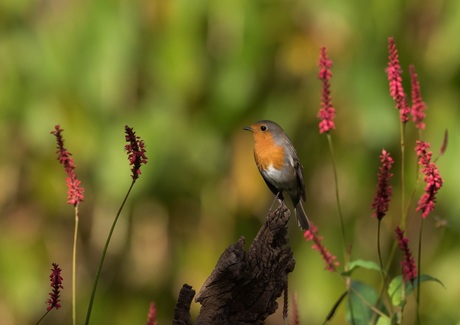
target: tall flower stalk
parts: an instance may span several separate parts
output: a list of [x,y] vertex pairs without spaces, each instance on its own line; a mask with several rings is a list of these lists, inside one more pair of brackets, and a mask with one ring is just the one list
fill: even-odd
[[64,141],[62,135],[63,129],[61,129],[59,125],[55,125],[54,130],[50,132],[56,137],[57,145],[57,158],[67,174],[66,181],[68,189],[68,194],[67,203],[74,206],[75,221],[73,242],[72,263],[72,324],[76,325],[76,265],[77,245],[79,214],[78,208],[79,204],[84,201],[84,190],[79,179],[76,176],[75,171],[75,167],[72,155],[64,146]]
[[[348,272],[351,253],[351,248],[349,249],[346,237],[345,228],[339,192],[338,175],[337,168],[331,134],[330,131],[335,129],[335,125],[334,121],[335,115],[335,109],[332,103],[332,100],[330,88],[330,80],[332,76],[331,68],[332,66],[332,62],[328,57],[326,48],[324,47],[320,49],[320,54],[318,63],[319,69],[318,78],[322,81],[321,103],[321,107],[317,115],[320,120],[319,125],[320,134],[326,133],[333,169],[336,201],[340,223],[343,249],[344,267],[344,271]],[[335,270],[335,266],[338,266],[338,262],[334,262],[335,258],[335,255],[333,260],[328,260],[328,256],[322,254],[329,252],[320,250],[321,253],[327,264],[330,271]],[[347,289],[346,293],[350,293],[350,286],[351,282],[349,277],[346,278]],[[351,305],[351,299],[348,299],[349,309],[353,319],[353,309]],[[314,241],[316,238],[313,232],[309,234]],[[323,246],[317,244],[317,249],[321,249]],[[339,305],[345,295],[338,301]],[[307,237],[308,232],[304,233]]]
[[392,194],[392,188],[390,184],[390,179],[393,175],[391,172],[391,168],[394,162],[392,158],[388,152],[383,149],[381,156],[380,154],[381,167],[379,167],[378,180],[377,191],[372,204],[372,208],[374,209],[374,214],[372,215],[378,219],[377,243],[379,262],[380,266],[383,280],[385,281],[385,277],[383,269],[383,263],[381,254],[380,239],[380,232],[381,220],[386,214],[388,210]]
[[148,157],[144,154],[146,153],[144,141],[140,137],[136,135],[133,129],[126,125],[125,128],[125,139],[127,143],[125,147],[128,156],[129,164],[132,166],[131,171],[131,175],[132,181],[128,190],[118,210],[110,230],[103,250],[93,286],[85,322],[86,325],[89,324],[99,278],[101,273],[104,262],[110,241],[116,225],[122,210],[136,181],[139,177],[141,173],[140,167],[147,163]]
[[410,108],[409,107],[402,83],[402,70],[399,61],[398,51],[393,37],[389,37],[388,42],[389,60],[387,69],[387,73],[389,84],[390,94],[395,102],[396,107],[399,111],[400,115],[400,136],[401,158],[401,204],[402,208],[401,226],[404,230],[406,222],[405,199],[405,126],[409,119]]
[[[415,125],[418,130],[419,136],[419,140],[422,141],[422,132],[425,128],[425,121],[424,123],[426,105],[422,98],[421,93],[420,85],[417,74],[413,65],[410,65],[409,68],[411,84],[411,98],[412,102],[411,111],[412,118]],[[421,268],[422,244],[422,239],[424,219],[423,217],[419,228],[418,253],[418,276],[420,276]],[[420,280],[417,284],[417,302],[419,306],[420,300],[420,289],[419,291]],[[417,184],[419,183],[420,177],[417,177]],[[418,155],[418,149],[416,145],[416,150]],[[414,196],[415,194],[415,188],[414,190]]]
[[324,47],[320,49],[320,54],[318,63],[319,69],[318,78],[322,81],[321,107],[317,115],[320,120],[318,125],[320,134],[325,133],[327,138],[332,161],[335,185],[335,192],[338,211],[341,227],[345,261],[347,261],[347,244],[345,232],[345,228],[341,206],[339,192],[337,167],[336,165],[333,145],[330,131],[335,129],[335,125],[334,121],[335,115],[335,109],[332,103],[332,98],[330,94],[330,80],[332,76],[331,68],[332,66],[332,62],[328,57],[326,48]]
[[[419,200],[416,210],[422,212],[422,219],[420,228],[418,252],[419,252],[418,262],[419,268],[418,267],[419,273],[421,268],[421,250],[423,222],[434,209],[436,204],[436,195],[443,184],[443,180],[439,173],[438,168],[434,162],[432,162],[432,152],[428,150],[430,146],[429,142],[417,141],[415,150],[418,158],[418,163],[420,166],[420,172],[423,176],[425,184],[424,192]],[[417,301],[420,302],[420,291],[418,287],[417,294]],[[446,145],[443,144],[443,148],[439,151],[443,153],[447,144],[447,140],[445,140]]]
[[387,280],[386,274],[384,268],[381,250],[380,240],[381,236],[381,222],[388,210],[392,195],[392,188],[390,184],[390,178],[394,175],[391,171],[394,161],[390,154],[384,148],[379,158],[380,158],[381,166],[379,167],[377,188],[372,207],[374,211],[373,217],[378,218],[377,239],[377,247],[382,283],[378,300],[376,305],[377,307],[380,303],[384,294],[384,290],[386,286]]

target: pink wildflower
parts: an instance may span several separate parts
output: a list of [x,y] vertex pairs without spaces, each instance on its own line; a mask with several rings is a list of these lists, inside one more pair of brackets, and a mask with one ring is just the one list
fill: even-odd
[[52,291],[49,293],[50,297],[47,301],[48,306],[47,309],[49,311],[54,308],[59,309],[61,306],[60,299],[60,289],[63,289],[62,282],[63,278],[61,276],[61,270],[58,265],[59,264],[53,263],[52,264],[53,268],[51,270],[50,280],[51,282]]
[[416,148],[418,159],[418,164],[421,165],[421,172],[424,176],[424,180],[426,184],[424,191],[425,191],[419,201],[417,206],[416,211],[422,211],[422,217],[425,218],[429,215],[430,212],[434,210],[436,202],[436,195],[439,190],[443,184],[443,180],[440,175],[437,167],[435,163],[431,162],[432,152],[427,150],[429,149],[430,145],[429,143],[422,141],[417,141]]
[[332,104],[330,93],[330,85],[329,81],[332,75],[330,68],[332,65],[332,61],[328,58],[325,46],[323,47],[320,53],[319,64],[320,70],[318,74],[319,79],[322,81],[322,95],[321,108],[318,114],[318,118],[320,118],[319,127],[321,133],[329,132],[331,129],[335,129],[334,119],[335,115],[335,109]]
[[402,78],[401,76],[402,70],[399,62],[398,53],[393,37],[388,38],[389,60],[387,70],[388,80],[389,82],[390,94],[393,99],[396,103],[396,107],[400,113],[400,119],[402,123],[407,123],[409,119],[408,114],[409,116],[410,109],[407,102],[407,97],[404,91],[402,83]]
[[411,89],[412,103],[411,112],[412,116],[417,128],[421,129],[425,129],[425,123],[424,123],[426,106],[422,99],[418,77],[416,73],[413,65],[410,65],[409,67],[411,79]]
[[148,317],[146,325],[157,325],[156,318],[156,308],[155,303],[151,302],[148,314]]
[[403,258],[401,262],[403,277],[404,282],[408,282],[406,281],[409,280],[413,283],[414,280],[417,276],[417,268],[413,257],[409,247],[409,239],[406,237],[404,237],[404,231],[397,227],[395,230],[396,236],[399,246],[403,254]]
[[325,270],[334,271],[339,264],[336,260],[336,256],[332,255],[326,248],[322,243],[323,237],[319,236],[317,226],[311,223],[310,229],[304,232],[304,236],[307,241],[313,240],[314,243],[311,248],[317,250],[321,255],[325,263]]
[[299,312],[298,308],[297,295],[294,295],[292,301],[292,325],[299,325]]
[[432,152],[427,150],[430,148],[430,144],[428,142],[422,141],[416,141],[416,149],[415,147],[416,154],[418,158],[418,164],[422,166],[422,168],[426,168],[430,163],[432,156]]
[[128,143],[125,148],[128,154],[128,159],[131,165],[133,166],[131,170],[132,171],[132,175],[133,181],[137,179],[141,173],[140,168],[142,165],[147,163],[147,159],[144,141],[140,137],[136,135],[132,128],[126,125],[125,130],[126,135],[125,138]]
[[65,171],[67,175],[66,182],[68,189],[68,198],[67,203],[76,206],[85,199],[83,194],[84,190],[81,186],[81,182],[77,178],[75,174],[75,167],[72,155],[64,146],[64,141],[62,135],[63,129],[60,129],[59,125],[55,125],[55,130],[51,131],[51,134],[55,135],[57,142],[57,159],[59,160],[60,164],[64,166]]
[[383,218],[388,210],[392,194],[392,188],[390,184],[389,185],[389,180],[393,175],[390,170],[394,162],[390,155],[387,151],[383,149],[380,156],[380,160],[382,164],[379,168],[377,192],[374,198],[372,205],[372,209],[375,209],[373,216],[378,218],[380,220]]

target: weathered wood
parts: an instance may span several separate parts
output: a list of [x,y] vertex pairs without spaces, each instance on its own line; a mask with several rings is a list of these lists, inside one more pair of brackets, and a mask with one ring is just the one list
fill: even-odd
[[[265,319],[276,311],[278,307],[276,300],[287,288],[287,275],[294,270],[295,261],[286,237],[290,211],[282,204],[278,209],[268,214],[265,222],[247,252],[244,250],[245,238],[241,237],[238,241],[230,246],[223,252],[210,276],[206,281],[196,297],[196,301],[202,305],[200,312],[195,322],[196,325],[207,324],[263,324]],[[173,324],[192,324],[185,321],[181,323]]]
[[174,316],[173,325],[192,325],[191,317],[190,312],[190,306],[194,296],[195,296],[195,292],[190,285],[184,284],[179,294],[178,300],[176,304]]

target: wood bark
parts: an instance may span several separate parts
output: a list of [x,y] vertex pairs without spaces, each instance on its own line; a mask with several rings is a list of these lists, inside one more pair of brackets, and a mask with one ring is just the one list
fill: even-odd
[[[265,222],[248,250],[244,250],[245,238],[241,237],[237,242],[231,245],[223,252],[211,274],[205,282],[195,299],[202,306],[194,325],[209,324],[263,324],[266,318],[277,310],[278,306],[276,301],[287,288],[288,274],[294,270],[295,261],[287,239],[287,225],[290,215],[289,211],[283,203],[278,209],[268,214]],[[191,286],[185,285],[182,289],[177,303],[174,324],[192,324],[189,311],[191,302],[195,293]]]

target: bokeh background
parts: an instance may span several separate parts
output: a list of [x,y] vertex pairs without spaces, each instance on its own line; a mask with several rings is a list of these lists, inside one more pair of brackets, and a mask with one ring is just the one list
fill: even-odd
[[[435,156],[441,146],[444,130],[449,129],[449,147],[437,164],[446,183],[438,195],[438,206],[424,224],[422,271],[442,280],[446,288],[434,283],[423,284],[421,315],[424,324],[456,324],[459,320],[460,282],[457,275],[460,265],[459,135],[460,67],[460,2],[455,0],[321,1],[295,0],[218,1],[144,0],[0,0],[0,324],[34,324],[46,309],[51,262],[60,263],[64,276],[63,308],[51,312],[42,324],[71,324],[71,255],[74,218],[72,207],[66,204],[65,174],[55,157],[55,139],[50,133],[56,123],[64,129],[65,146],[74,154],[77,175],[85,189],[85,202],[80,205],[80,234],[78,248],[78,324],[83,322],[97,265],[110,225],[131,181],[124,146],[124,125],[129,124],[145,141],[149,159],[121,217],[108,253],[93,310],[93,324],[145,324],[150,301],[156,302],[159,324],[170,324],[178,291],[184,282],[199,290],[224,249],[242,235],[250,244],[274,199],[257,172],[252,155],[252,136],[240,128],[260,119],[271,119],[281,124],[292,138],[305,169],[307,200],[305,208],[311,220],[317,224],[328,248],[343,262],[343,249],[334,192],[333,172],[326,137],[318,133],[317,118],[321,87],[317,77],[319,48],[325,45],[333,62],[332,97],[337,110],[336,129],[332,134],[338,171],[340,195],[352,257],[376,261],[376,220],[370,217],[381,148],[386,148],[395,157],[394,197],[389,214],[382,222],[384,258],[387,254],[401,216],[399,116],[389,95],[386,73],[388,36],[395,36],[408,93],[408,64],[415,64],[428,108],[424,138],[431,142]],[[290,278],[290,294],[297,294],[301,324],[320,324],[345,287],[340,277],[323,270],[323,262],[291,221],[289,237],[297,264]],[[406,198],[410,198],[416,176],[414,146],[417,134],[412,122],[407,127]],[[415,256],[420,217],[411,204],[407,230]],[[354,277],[378,288],[379,273],[359,270]],[[410,299],[405,315],[407,325],[414,321],[414,302]],[[343,305],[331,324],[344,324]],[[281,324],[282,318],[279,312],[268,319],[267,324]],[[193,303],[192,312],[195,317],[200,305]],[[400,272],[396,261],[393,274]],[[422,191],[418,188],[415,203]]]

